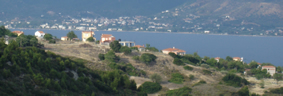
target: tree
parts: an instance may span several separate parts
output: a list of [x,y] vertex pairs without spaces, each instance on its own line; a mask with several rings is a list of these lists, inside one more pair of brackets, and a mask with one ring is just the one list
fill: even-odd
[[89,37],[89,39],[88,37],[86,41],[90,42],[94,42],[96,41],[92,38],[94,37]]
[[149,94],[155,93],[161,90],[162,88],[162,87],[159,83],[147,82],[149,81],[145,82],[138,88],[141,92],[142,91],[145,92]]
[[181,66],[179,65],[184,65],[183,61],[177,58],[175,58],[173,62],[175,64]]
[[53,37],[52,35],[47,33],[48,34],[45,34],[43,38],[46,40],[50,40],[54,38]]
[[105,59],[104,54],[99,54],[99,56],[98,56],[100,60],[104,60]]
[[249,65],[250,68],[253,69],[258,67],[258,66],[257,62],[251,62]]
[[110,48],[115,52],[119,52],[119,51],[121,47],[121,43],[120,45],[119,41],[116,40],[110,43]]
[[130,48],[126,46],[122,46],[120,49],[120,52],[122,52],[126,55],[127,55],[131,54],[132,50]]
[[110,51],[104,55],[105,59],[106,60],[110,62],[114,62],[119,60],[119,59],[112,50]]
[[141,61],[147,64],[148,64],[153,61],[155,61],[157,57],[155,55],[148,53],[143,53],[140,58]]
[[238,91],[239,96],[249,96],[249,90],[247,86],[244,87]]
[[158,83],[161,82],[162,79],[161,76],[155,73],[156,74],[151,75],[150,78],[154,83]]
[[234,59],[232,57],[228,56],[226,58],[227,61],[232,61]]
[[283,80],[283,75],[280,73],[275,73],[273,76],[273,77],[277,82],[278,85],[278,81]]
[[72,38],[77,38],[77,35],[73,32],[75,31],[71,31],[67,34],[68,40],[74,39]]

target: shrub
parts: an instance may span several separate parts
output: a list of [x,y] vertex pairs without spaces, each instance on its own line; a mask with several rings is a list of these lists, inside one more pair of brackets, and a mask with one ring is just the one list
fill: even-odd
[[141,61],[147,64],[148,64],[153,61],[155,61],[157,57],[155,55],[148,53],[143,53],[140,58],[140,62]]
[[172,74],[171,75],[171,79],[168,81],[170,82],[178,84],[182,84],[184,80],[184,78],[182,74],[178,73],[174,73]]
[[94,38],[93,37],[89,37],[89,39],[88,37],[86,41],[91,42],[95,42]]
[[222,79],[226,84],[227,85],[237,87],[241,87],[243,85],[247,85],[250,83],[245,79],[240,77],[234,74],[228,74],[230,73],[226,74],[227,75],[222,78]]
[[149,94],[158,92],[159,91],[163,88],[162,87],[159,83],[148,82],[144,82],[138,89],[139,90]]
[[121,47],[121,43],[120,45],[119,41],[116,40],[110,43],[110,48],[115,52],[119,52],[119,51]]
[[249,90],[247,86],[244,87],[237,92],[240,96],[249,96]]
[[98,56],[100,60],[104,60],[105,59],[104,54],[99,54],[99,56]]
[[212,72],[208,70],[202,70],[202,71],[204,75],[208,75],[212,74]]
[[272,89],[271,88],[270,93],[279,94],[283,94],[283,87],[280,88]]
[[210,66],[206,64],[201,64],[201,67],[208,69]]
[[190,92],[191,94],[192,89],[188,87],[183,87],[178,89],[172,90],[170,90],[166,92],[166,96],[189,96]]
[[162,81],[162,80],[161,76],[155,73],[156,74],[151,75],[150,78],[153,82],[158,83]]
[[131,54],[132,50],[128,47],[126,46],[124,46],[120,48],[120,52],[122,52],[127,55],[130,54]]
[[193,86],[197,86],[202,84],[206,84],[206,81],[202,80],[198,81],[200,82],[194,84]]
[[180,66],[180,65],[184,65],[183,61],[177,58],[174,58],[174,59],[173,63]]
[[192,80],[194,79],[194,75],[189,75],[189,79]]
[[193,70],[193,67],[187,66],[182,67],[186,70]]

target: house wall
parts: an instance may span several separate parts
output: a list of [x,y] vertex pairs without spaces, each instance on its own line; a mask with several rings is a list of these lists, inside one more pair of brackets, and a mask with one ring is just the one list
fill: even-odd
[[276,73],[276,68],[262,68],[262,70],[266,69],[269,74],[270,72],[271,77],[272,76]]
[[[95,32],[88,32],[86,33],[82,33],[82,41],[86,42],[85,41],[90,37],[93,37],[94,33]],[[94,37],[94,39],[95,39],[95,38]]]

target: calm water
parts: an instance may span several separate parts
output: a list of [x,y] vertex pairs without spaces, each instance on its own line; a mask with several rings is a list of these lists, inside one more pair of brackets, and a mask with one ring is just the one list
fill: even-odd
[[[112,34],[118,39],[131,41],[135,41],[137,45],[142,45],[149,44],[154,47],[158,48],[160,50],[171,47],[175,47],[181,49],[186,50],[188,54],[192,54],[197,51],[200,56],[218,57],[225,58],[226,56],[237,57],[244,57],[244,61],[247,62],[254,60],[261,63],[271,63],[277,66],[283,66],[283,37],[264,37],[242,36],[218,35],[193,34],[169,33],[154,33],[132,32],[114,32],[100,31],[96,31],[95,36],[99,41],[101,34]],[[58,37],[59,38],[66,35],[69,31],[65,30],[40,30]],[[34,35],[35,30],[21,30],[27,35]],[[81,31],[74,31],[79,38],[81,38]]]

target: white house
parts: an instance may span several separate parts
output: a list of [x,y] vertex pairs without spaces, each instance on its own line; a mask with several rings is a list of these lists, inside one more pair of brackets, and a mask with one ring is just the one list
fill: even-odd
[[45,34],[43,31],[36,31],[35,34],[36,37],[43,38]]
[[266,69],[269,74],[270,72],[271,77],[272,76],[276,73],[276,67],[274,66],[262,66],[262,70]]

